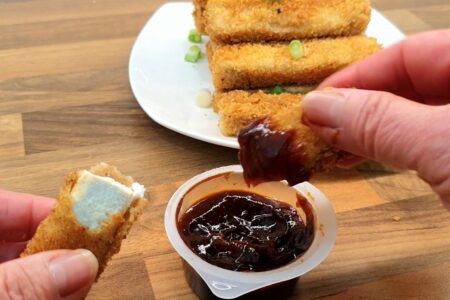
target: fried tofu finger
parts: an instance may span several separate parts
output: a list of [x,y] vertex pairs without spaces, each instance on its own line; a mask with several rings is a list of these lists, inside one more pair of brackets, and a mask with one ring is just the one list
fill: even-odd
[[293,39],[345,36],[357,35],[363,33],[368,24],[370,16],[370,0],[364,0],[254,0],[207,0],[205,12],[206,20],[206,30],[213,41],[224,43],[235,43],[265,41],[289,41]]
[[375,39],[364,36],[356,36],[332,39],[306,40],[302,42],[303,54],[297,61],[291,56],[288,43],[266,44],[247,44],[227,45],[209,44],[207,54],[214,85],[217,91],[224,91],[238,89],[246,90],[268,88],[277,85],[299,85],[316,84],[337,71],[357,61],[378,51],[380,46]]
[[110,258],[120,250],[121,243],[128,233],[133,223],[142,211],[147,202],[144,196],[144,186],[134,182],[132,178],[124,176],[114,167],[103,163],[93,167],[89,171],[85,170],[70,173],[65,179],[65,182],[60,191],[57,204],[50,215],[39,225],[34,236],[27,245],[21,256],[27,256],[38,252],[57,249],[75,249],[82,248],[90,250],[98,259],[99,265],[98,278],[103,271]]
[[244,176],[249,183],[255,185],[264,181],[281,180],[287,180],[292,185],[309,179],[312,174],[333,169],[339,158],[344,157],[345,153],[327,144],[314,134],[312,130],[301,122],[302,112],[300,104],[304,96],[284,93],[277,95],[266,94],[261,91],[254,93],[243,91],[233,91],[215,95],[213,102],[213,109],[219,113],[221,130],[225,134],[233,134],[238,133],[238,139],[240,146],[239,158],[244,169]]
[[206,28],[205,30],[206,24],[205,11],[207,0],[194,0],[193,2],[194,6],[194,10],[193,15],[197,31],[200,33],[205,34],[206,32]]

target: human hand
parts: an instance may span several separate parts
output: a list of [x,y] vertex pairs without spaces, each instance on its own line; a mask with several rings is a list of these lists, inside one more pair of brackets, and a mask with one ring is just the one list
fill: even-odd
[[[416,35],[359,62],[333,75],[322,83],[318,91],[307,94],[302,103],[304,114],[304,122],[326,141],[341,149],[358,156],[392,164],[399,167],[417,170],[420,177],[427,181],[444,202],[444,206],[450,210],[450,53],[450,30],[441,30]],[[331,86],[336,89],[326,89]]]
[[81,299],[85,298],[97,274],[98,264],[94,255],[87,250],[58,250],[45,252],[18,259],[17,258],[26,246],[26,241],[32,237],[38,225],[50,212],[55,202],[53,199],[30,195],[16,193],[0,190],[0,299]]

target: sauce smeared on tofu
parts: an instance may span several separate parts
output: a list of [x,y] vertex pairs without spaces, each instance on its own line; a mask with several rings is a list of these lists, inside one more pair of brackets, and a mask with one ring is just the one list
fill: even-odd
[[263,182],[272,181],[287,180],[291,186],[301,182],[308,181],[311,176],[311,170],[305,167],[304,161],[305,157],[302,145],[293,142],[295,131],[291,130],[282,131],[272,128],[268,118],[263,118],[252,123],[241,130],[238,136],[238,140],[240,145],[239,158],[244,170],[244,177],[248,185],[256,185]]

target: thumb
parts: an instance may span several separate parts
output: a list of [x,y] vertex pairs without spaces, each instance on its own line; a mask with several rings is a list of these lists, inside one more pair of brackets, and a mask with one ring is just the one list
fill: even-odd
[[327,142],[341,149],[359,156],[384,162],[400,167],[417,170],[420,176],[430,183],[443,198],[450,198],[450,138],[450,123],[448,119],[450,112],[450,106],[429,106],[421,104],[384,92],[349,89],[332,89],[323,91],[317,91],[307,94],[302,103],[305,123]]
[[84,299],[96,277],[98,266],[97,258],[88,250],[56,250],[41,253],[10,261],[0,265],[0,299]]

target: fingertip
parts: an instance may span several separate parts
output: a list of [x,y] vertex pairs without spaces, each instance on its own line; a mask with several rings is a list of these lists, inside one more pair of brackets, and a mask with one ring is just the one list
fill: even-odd
[[45,219],[46,219],[56,205],[56,200],[50,198],[32,195],[30,195],[31,199],[31,222],[29,225],[28,237],[32,237],[35,233],[40,223]]
[[312,100],[313,102],[315,97],[314,97],[317,92],[318,91],[312,91],[308,93],[307,93],[303,98],[301,102],[301,106],[303,110],[304,114],[307,114],[309,110],[312,105]]
[[56,202],[54,199],[28,194],[18,193],[4,190],[0,190],[0,240],[7,242],[16,242],[25,241],[31,238],[40,222],[48,216]]
[[78,249],[57,257],[49,262],[48,268],[53,277],[60,296],[64,297],[76,293],[88,286],[92,285],[95,280],[98,270],[98,262],[93,253],[88,250],[82,249]]
[[345,108],[346,99],[338,89],[330,89],[329,90],[315,91],[311,92],[306,95],[301,103],[304,115],[309,122],[316,125],[333,128],[339,128],[341,124],[342,120],[343,109]]
[[89,265],[92,276],[95,278],[97,274],[99,265],[97,258],[90,250],[84,249],[78,249],[74,251],[79,254],[85,258]]
[[52,210],[55,206],[56,204],[56,200],[54,199],[40,196],[30,195],[31,199],[32,207],[34,215],[35,220],[41,220],[45,218]]

